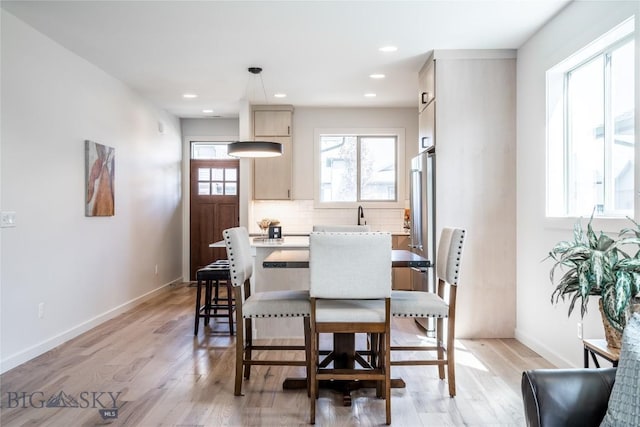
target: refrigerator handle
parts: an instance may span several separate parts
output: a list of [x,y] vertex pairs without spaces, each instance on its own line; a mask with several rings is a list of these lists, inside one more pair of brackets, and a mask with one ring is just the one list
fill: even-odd
[[411,218],[411,228],[409,248],[412,249],[418,249],[422,246],[421,237],[421,226],[420,221],[421,215],[420,211],[421,187],[421,171],[414,169],[411,172],[411,189],[410,196]]

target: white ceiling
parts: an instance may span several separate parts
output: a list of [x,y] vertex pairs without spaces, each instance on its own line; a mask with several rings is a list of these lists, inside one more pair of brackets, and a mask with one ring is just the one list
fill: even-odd
[[[450,0],[446,1],[65,1],[2,1],[3,8],[56,41],[119,79],[159,106],[180,117],[207,117],[201,109],[212,108],[216,116],[237,117],[241,98],[247,98],[253,103],[284,103],[299,106],[361,106],[384,107],[413,106],[417,104],[417,73],[431,49],[475,49],[518,48],[547,21],[569,2],[565,0]],[[259,79],[246,71],[249,66],[260,66],[266,91],[266,100]],[[394,53],[380,53],[378,48],[389,43],[399,48]],[[382,80],[369,79],[370,73],[384,73],[387,77]],[[198,94],[197,99],[182,99],[186,91]],[[272,97],[278,91],[289,95],[283,101]],[[366,92],[376,92],[376,98],[364,98]]]

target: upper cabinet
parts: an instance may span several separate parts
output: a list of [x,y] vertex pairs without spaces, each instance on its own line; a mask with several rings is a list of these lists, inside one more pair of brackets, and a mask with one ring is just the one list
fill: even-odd
[[292,136],[292,121],[293,107],[279,105],[277,106],[253,106],[254,130],[254,141],[263,140],[282,143],[283,147],[283,153],[281,157],[263,158],[254,158],[254,200],[290,200],[292,196]]
[[254,134],[256,137],[267,136],[291,136],[292,111],[272,110],[254,110]]
[[435,99],[435,61],[431,59],[425,63],[425,64],[420,71],[418,76],[419,82],[418,80],[419,91],[418,98],[419,112],[423,111],[431,101]]

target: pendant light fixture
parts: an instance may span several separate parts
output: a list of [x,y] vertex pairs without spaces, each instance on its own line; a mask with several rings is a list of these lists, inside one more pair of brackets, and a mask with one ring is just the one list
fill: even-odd
[[283,152],[282,144],[274,142],[262,141],[240,141],[228,144],[228,155],[236,157],[274,157],[281,156]]
[[[228,155],[241,158],[277,157],[283,155],[283,147],[281,143],[265,141],[239,141],[228,144],[227,149]],[[264,96],[265,96],[265,102],[267,102],[266,92],[261,74],[263,68],[257,67],[251,67],[247,70],[252,74],[259,75]]]

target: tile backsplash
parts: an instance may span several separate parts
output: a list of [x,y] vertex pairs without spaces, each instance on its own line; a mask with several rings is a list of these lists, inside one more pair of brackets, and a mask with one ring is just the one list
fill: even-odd
[[[312,231],[313,225],[349,225],[357,223],[357,208],[339,209],[315,209],[313,200],[297,200],[293,201],[252,201],[250,205],[249,220],[249,233],[256,233],[260,231],[256,222],[263,218],[274,218],[279,220],[283,228],[283,233],[307,233]],[[397,232],[402,231],[404,209],[385,209],[365,208],[364,213],[367,224],[374,230]]]

